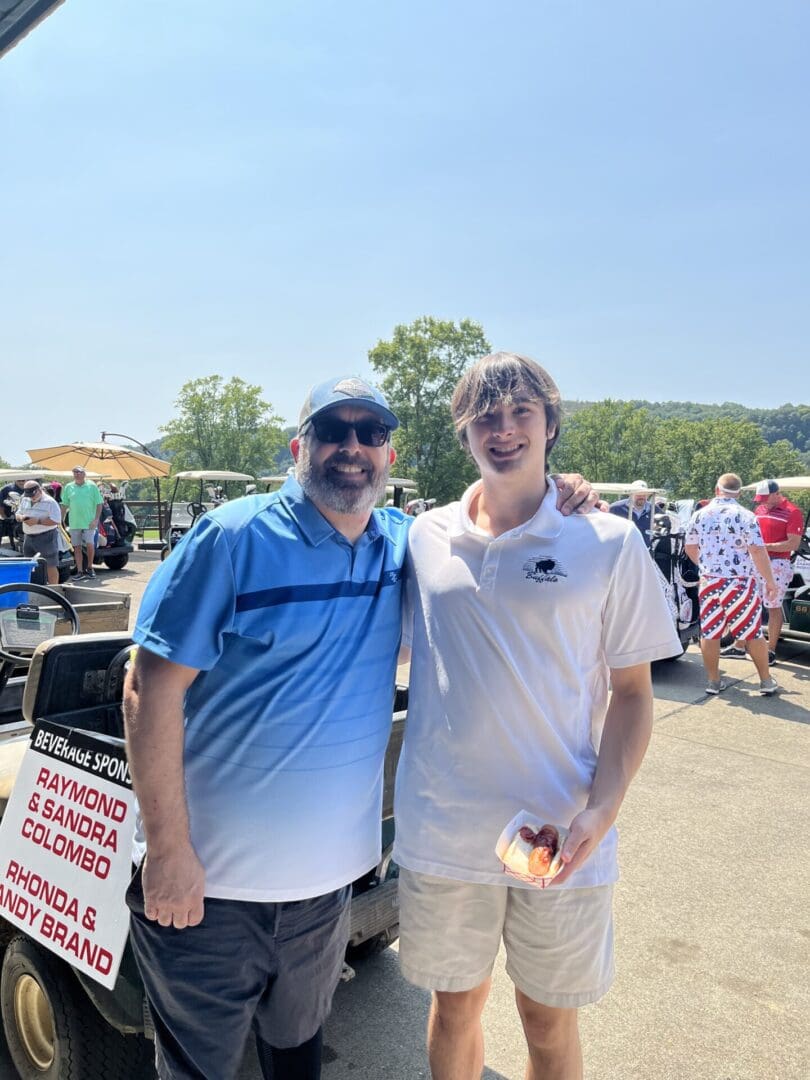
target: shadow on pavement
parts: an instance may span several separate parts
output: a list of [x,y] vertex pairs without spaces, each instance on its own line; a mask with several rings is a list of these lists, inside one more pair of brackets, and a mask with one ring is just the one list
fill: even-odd
[[[355,978],[339,986],[335,996],[332,1013],[325,1027],[323,1080],[426,1080],[430,1077],[425,1046],[425,1036],[430,994],[407,983],[399,973],[396,950],[388,949],[384,953],[357,964]],[[253,1050],[247,1054],[238,1080],[257,1080],[260,1074]],[[486,1067],[482,1075],[483,1080],[515,1080]]]
[[[332,1015],[326,1026],[324,1080],[352,1079],[377,1080],[383,1076],[398,1080],[426,1080],[430,1077],[425,1046],[426,1024],[431,994],[408,984],[400,974],[396,950],[389,949],[378,956],[357,964],[355,979],[337,989]],[[509,1080],[500,1073],[486,1067],[482,1075],[485,1080]]]

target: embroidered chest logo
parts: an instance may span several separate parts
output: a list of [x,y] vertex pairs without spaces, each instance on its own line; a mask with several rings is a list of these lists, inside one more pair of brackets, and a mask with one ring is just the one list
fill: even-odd
[[557,582],[559,578],[568,576],[567,572],[559,561],[551,557],[537,557],[529,560],[523,564],[523,569],[526,579],[538,582]]

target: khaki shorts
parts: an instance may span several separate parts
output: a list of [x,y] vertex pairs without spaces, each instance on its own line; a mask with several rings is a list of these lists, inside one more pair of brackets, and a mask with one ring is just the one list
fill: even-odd
[[400,963],[405,979],[427,990],[458,992],[475,988],[490,976],[502,939],[507,955],[506,970],[516,987],[534,1001],[554,1008],[574,1008],[594,1002],[606,993],[614,979],[612,904],[613,885],[588,888],[532,889],[460,881],[417,873],[401,868],[399,882],[400,910]]

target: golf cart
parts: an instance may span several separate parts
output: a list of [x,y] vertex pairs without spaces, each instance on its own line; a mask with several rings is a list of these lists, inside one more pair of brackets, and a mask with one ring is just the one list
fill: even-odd
[[[230,482],[253,482],[255,478],[248,474],[224,470],[193,470],[175,473],[174,478],[175,482],[170,499],[167,515],[167,529],[162,539],[161,560],[165,559],[176,545],[206,512],[228,500],[223,485]],[[178,505],[177,493],[180,482],[192,482],[198,484],[197,498],[183,504],[182,499]]]
[[[420,512],[435,504],[435,500],[413,500],[409,503],[404,503],[404,495],[409,494],[416,494],[417,486],[413,481],[403,478],[389,478],[386,487],[387,504],[402,509],[411,514]],[[289,473],[259,476],[258,481],[264,484],[267,492],[281,486],[287,480]],[[422,503],[421,507],[417,509],[411,504]]]
[[[810,509],[805,514],[803,533],[798,550],[792,555],[793,576],[782,605],[784,624],[779,638],[810,641]],[[775,478],[781,492],[810,491],[810,476]],[[753,492],[757,485],[755,483],[744,486],[742,490]]]
[[[664,493],[661,489],[641,488],[637,485],[617,483],[593,483],[594,490],[601,494],[609,494],[622,498],[643,493],[653,506],[649,539],[649,547],[681,645],[681,652],[665,659],[679,659],[690,643],[699,639],[698,569],[686,555],[684,548],[686,524],[673,504],[668,504],[663,498]],[[632,501],[628,500],[628,519],[632,521]]]
[[279,474],[262,476],[258,477],[258,482],[265,485],[265,492],[269,493],[274,489],[280,488],[284,484],[290,474],[286,473],[284,474]]
[[390,499],[390,504],[397,508],[404,509],[404,497],[406,494],[415,495],[418,489],[416,483],[406,478],[400,478],[390,477],[386,486],[386,494]]

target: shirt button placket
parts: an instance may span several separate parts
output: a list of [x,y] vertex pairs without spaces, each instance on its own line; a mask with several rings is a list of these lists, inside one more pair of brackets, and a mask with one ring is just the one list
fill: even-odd
[[487,591],[492,591],[494,587],[497,569],[497,552],[490,546],[484,559],[481,577],[481,589]]

